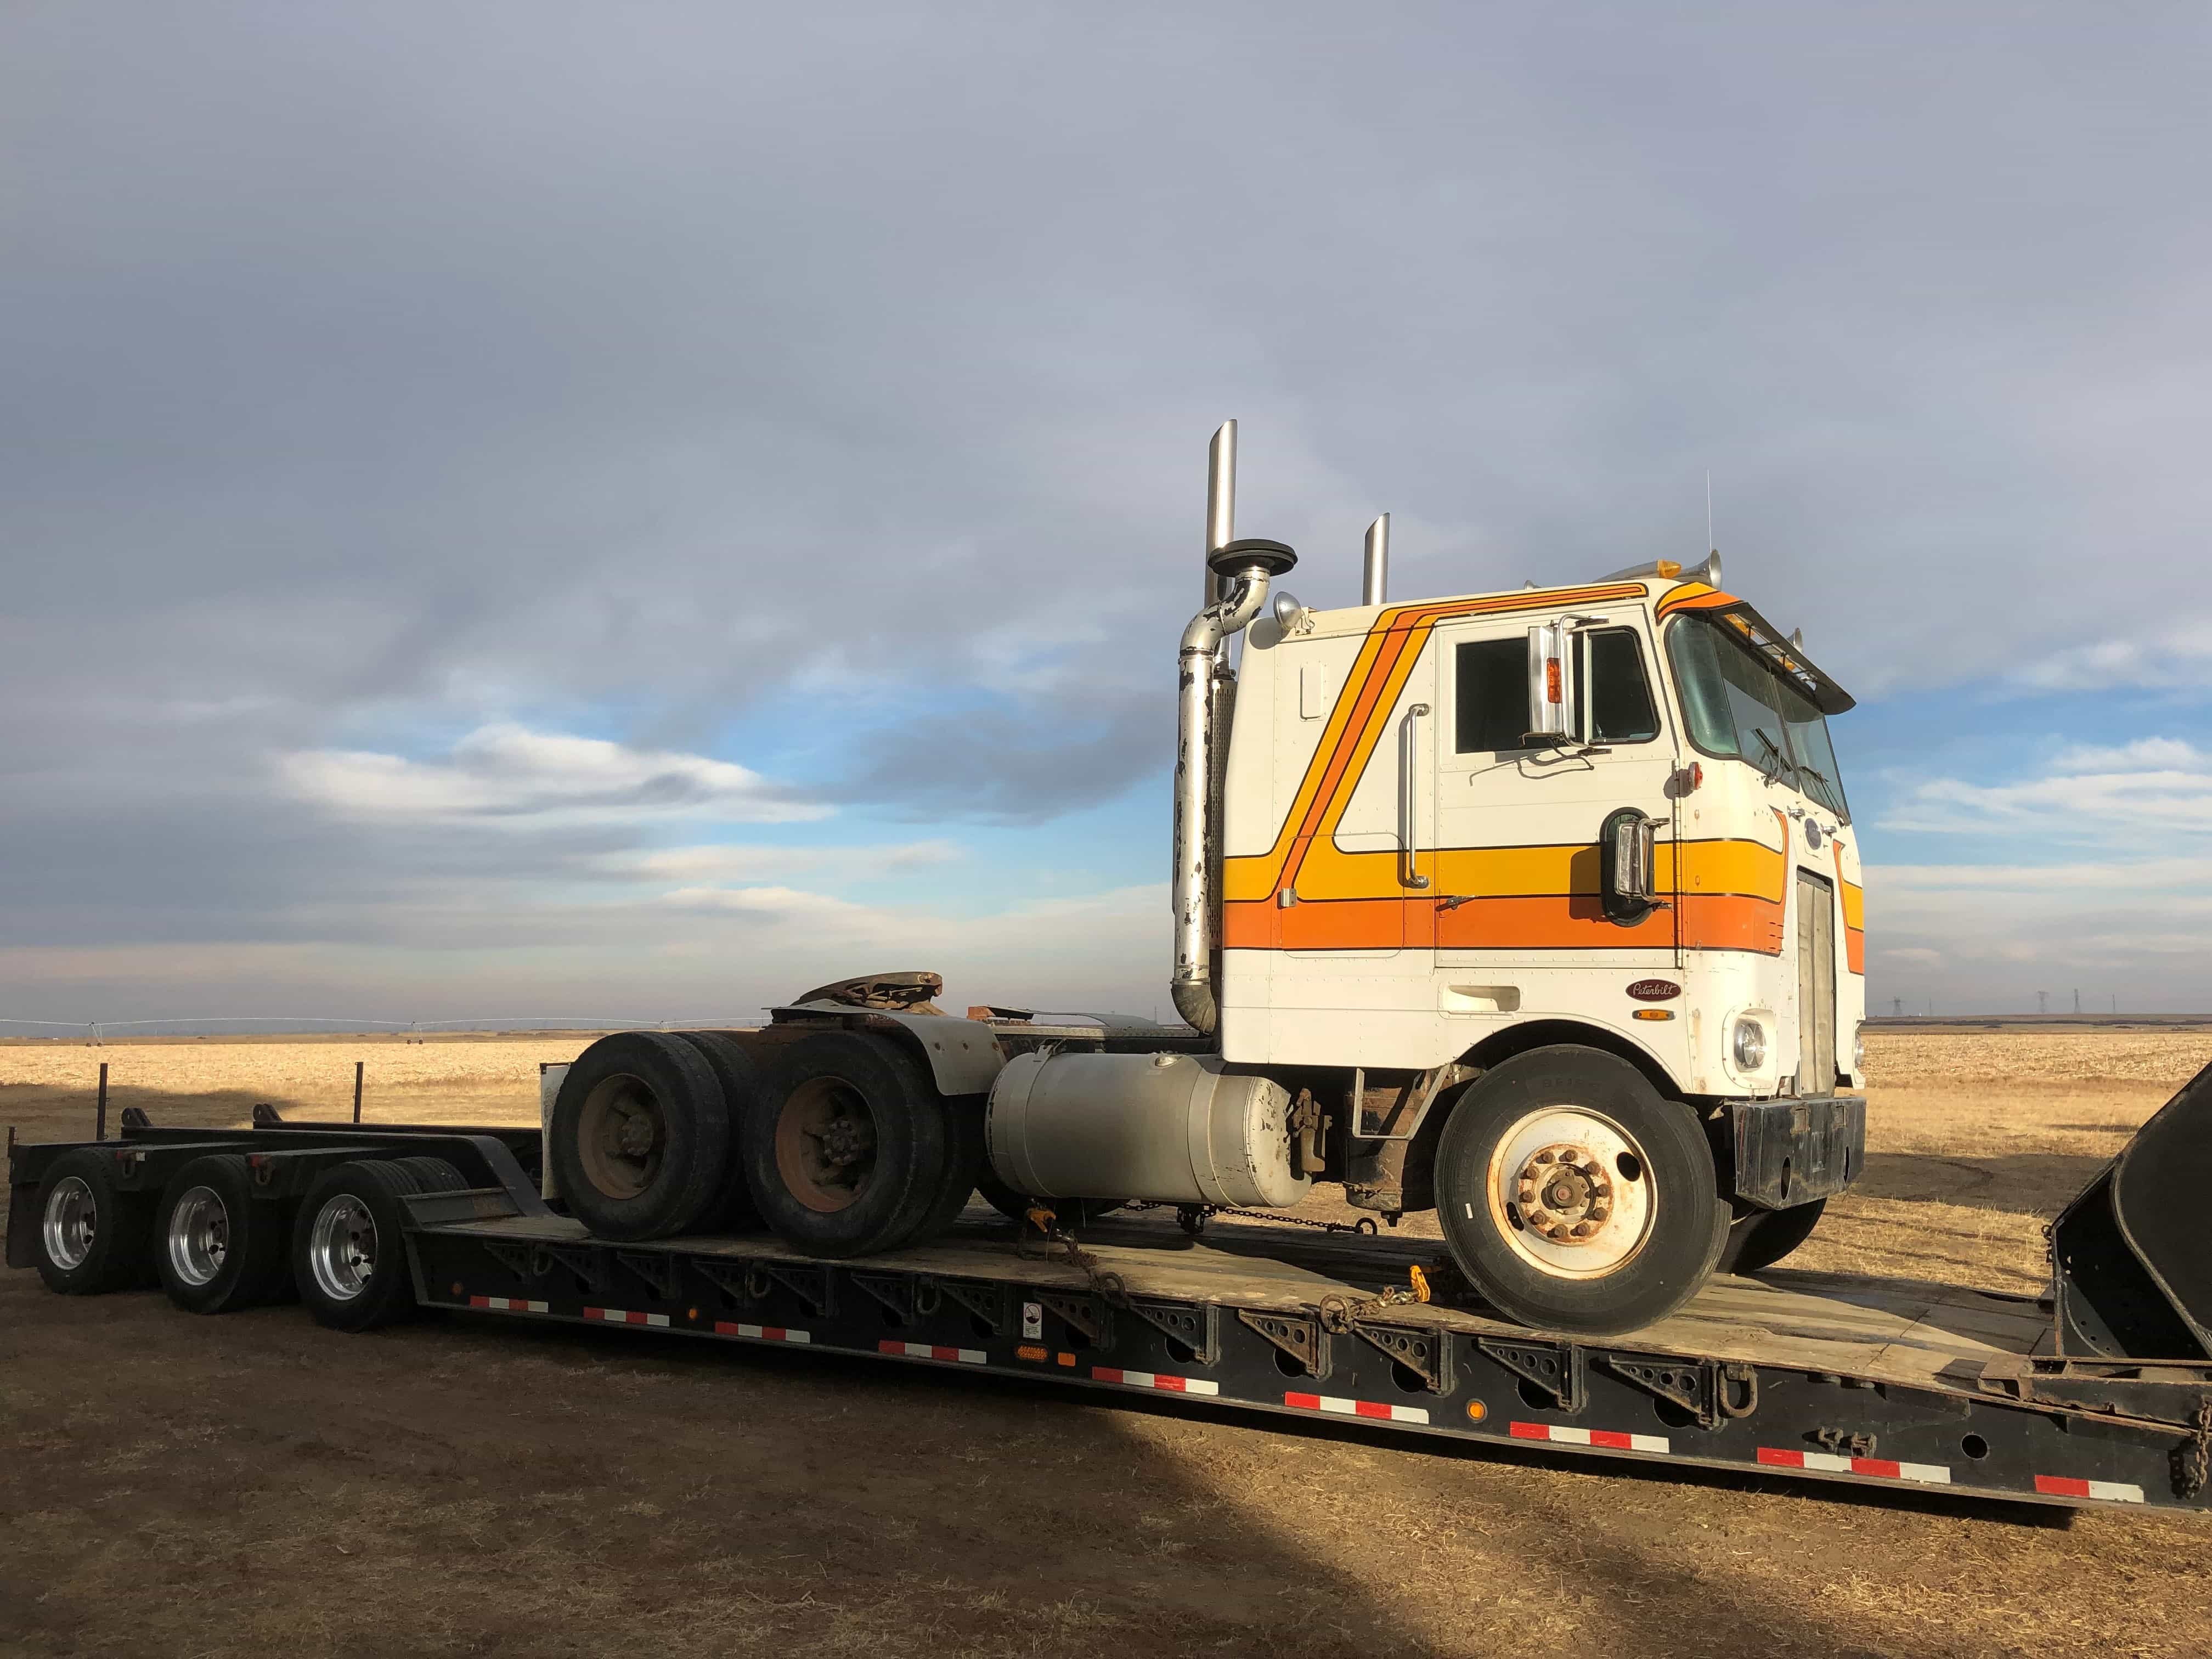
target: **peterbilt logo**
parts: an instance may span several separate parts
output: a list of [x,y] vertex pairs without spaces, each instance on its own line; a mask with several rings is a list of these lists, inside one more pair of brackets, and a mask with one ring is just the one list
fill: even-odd
[[1632,999],[1644,1002],[1660,1002],[1672,1000],[1681,995],[1681,987],[1670,980],[1656,978],[1648,978],[1633,982],[1626,988],[1626,994]]

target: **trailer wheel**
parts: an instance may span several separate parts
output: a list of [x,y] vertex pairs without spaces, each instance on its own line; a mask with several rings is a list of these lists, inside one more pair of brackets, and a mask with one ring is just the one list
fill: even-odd
[[763,1221],[753,1200],[735,1143],[745,1100],[763,1087],[759,1069],[741,1045],[723,1032],[690,1031],[678,1034],[704,1055],[720,1085],[732,1133],[732,1153],[717,1197],[696,1224],[702,1231],[733,1234],[758,1231]]
[[172,1178],[160,1201],[154,1231],[154,1261],[164,1291],[173,1305],[190,1313],[218,1314],[277,1301],[287,1291],[289,1206],[254,1192],[251,1170],[244,1156],[216,1153],[190,1161]]
[[36,1190],[35,1267],[49,1291],[65,1295],[100,1294],[144,1284],[151,1270],[149,1252],[156,1195],[118,1190],[112,1157],[106,1152],[81,1147],[57,1158]]
[[600,1038],[571,1065],[556,1098],[547,1150],[561,1194],[593,1236],[623,1242],[665,1237],[690,1229],[717,1200],[727,1174],[731,1116],[714,1068],[697,1048],[676,1035],[634,1030]]
[[906,1056],[865,1034],[839,1030],[818,1032],[793,1044],[769,1071],[763,1088],[748,1101],[740,1138],[742,1160],[755,1202],[769,1227],[791,1246],[817,1257],[848,1257],[897,1247],[913,1236],[928,1217],[940,1193],[949,1153],[946,1117],[935,1094]]
[[357,1161],[333,1167],[319,1180],[298,1210],[290,1242],[293,1268],[301,1298],[318,1323],[350,1333],[366,1331],[412,1316],[416,1309],[404,1235],[408,1218],[403,1200],[419,1191],[412,1174],[390,1161]]
[[1532,1326],[1596,1336],[1636,1330],[1679,1309],[1708,1277],[1724,1240],[1729,1210],[1718,1198],[1712,1153],[1689,1109],[1662,1098],[1637,1068],[1611,1054],[1563,1044],[1519,1054],[1487,1073],[1460,1097],[1439,1139],[1435,1177],[1440,1222],[1456,1262],[1475,1288],[1504,1314]]
[[1814,1230],[1825,1209],[1826,1198],[1778,1211],[1754,1211],[1733,1221],[1715,1271],[1732,1274],[1754,1273],[1781,1261],[1804,1242]]

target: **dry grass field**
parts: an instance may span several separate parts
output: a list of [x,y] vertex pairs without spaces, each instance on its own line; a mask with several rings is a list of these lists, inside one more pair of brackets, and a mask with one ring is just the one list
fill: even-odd
[[[729,1352],[579,1329],[492,1328],[456,1319],[354,1339],[320,1331],[294,1308],[195,1320],[153,1293],[65,1301],[25,1273],[0,1274],[0,1654],[212,1654],[1144,1655],[2183,1655],[2212,1651],[2211,1526],[2157,1515],[2024,1510],[1581,1462],[1552,1455],[1424,1449],[1343,1431],[1217,1420],[1176,1406],[1066,1401],[1040,1388],[779,1352]],[[2211,1032],[1885,1032],[1876,1036],[1868,1174],[1792,1263],[2032,1289],[2042,1277],[2041,1224],[2212,1051]],[[240,1123],[260,1100],[293,1117],[346,1115],[355,1058],[367,1061],[366,1116],[392,1121],[535,1121],[538,1062],[573,1057],[583,1037],[0,1044],[0,1121],[37,1139],[88,1135],[96,1065],[111,1065],[112,1111],[136,1103],[163,1123]]]

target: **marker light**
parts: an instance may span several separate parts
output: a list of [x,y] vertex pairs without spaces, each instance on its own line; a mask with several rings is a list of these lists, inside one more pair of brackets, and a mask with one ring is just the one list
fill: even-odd
[[1562,665],[1558,658],[1547,658],[1546,663],[1547,701],[1557,705],[1564,701],[1562,691]]

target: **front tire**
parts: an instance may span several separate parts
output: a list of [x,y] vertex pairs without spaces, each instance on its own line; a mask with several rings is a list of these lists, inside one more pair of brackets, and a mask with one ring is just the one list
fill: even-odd
[[1638,1068],[1612,1054],[1570,1044],[1520,1054],[1484,1075],[1461,1095],[1439,1139],[1435,1176],[1439,1219],[1456,1263],[1474,1288],[1497,1310],[1527,1325],[1579,1334],[1612,1335],[1642,1328],[1678,1310],[1708,1278],[1724,1240],[1729,1211],[1719,1200],[1712,1152],[1689,1109],[1663,1098]]

